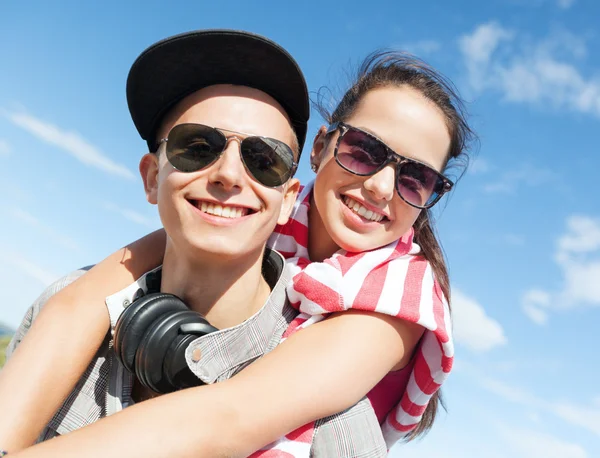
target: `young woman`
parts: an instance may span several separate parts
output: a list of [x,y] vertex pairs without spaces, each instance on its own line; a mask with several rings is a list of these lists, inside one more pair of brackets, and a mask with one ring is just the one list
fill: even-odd
[[[431,427],[438,403],[437,391],[450,369],[453,357],[447,303],[451,293],[443,257],[431,226],[428,210],[453,185],[440,173],[452,162],[461,157],[472,134],[462,115],[461,105],[448,83],[418,60],[396,53],[379,53],[367,58],[352,86],[315,137],[310,162],[317,173],[314,184],[306,187],[296,205],[292,222],[276,231],[271,244],[289,258],[296,274],[287,291],[301,313],[286,334],[284,343],[228,381],[210,386],[193,388],[141,403],[70,435],[28,450],[23,456],[45,453],[104,455],[111,452],[136,456],[189,455],[202,450],[207,456],[248,454],[285,435],[293,442],[303,442],[302,433],[311,429],[315,420],[347,409],[367,394],[391,446],[404,433],[419,434]],[[84,298],[87,307],[99,307],[104,297],[131,282],[130,271],[123,275],[114,255],[100,264],[94,275],[87,275],[51,301],[76,306]],[[138,276],[161,263],[164,234],[156,233],[131,246],[133,276]],[[126,442],[134,434],[163,437],[160,451],[152,440],[143,444]],[[292,437],[287,433],[308,424]],[[196,418],[200,410],[206,422]]]

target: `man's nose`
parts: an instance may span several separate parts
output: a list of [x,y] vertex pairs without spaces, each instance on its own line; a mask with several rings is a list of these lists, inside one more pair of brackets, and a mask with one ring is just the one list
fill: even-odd
[[236,138],[230,138],[227,142],[225,149],[218,160],[211,166],[209,173],[209,181],[213,184],[220,186],[226,190],[230,190],[241,185],[247,177],[246,171],[241,159],[240,149],[242,143]]

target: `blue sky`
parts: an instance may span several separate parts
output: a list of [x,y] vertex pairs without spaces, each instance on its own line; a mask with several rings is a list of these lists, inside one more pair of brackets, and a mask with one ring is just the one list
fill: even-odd
[[[155,209],[146,203],[136,166],[145,148],[129,117],[125,99],[125,80],[132,61],[148,45],[170,35],[193,29],[221,27],[244,29],[267,35],[285,46],[298,60],[313,92],[324,86],[337,95],[347,80],[345,76],[367,53],[379,47],[397,47],[416,53],[451,78],[467,100],[472,122],[482,141],[477,158],[439,214],[439,231],[448,257],[453,289],[454,324],[457,343],[456,368],[444,391],[448,409],[425,440],[393,448],[392,457],[496,458],[501,457],[590,458],[600,456],[600,390],[596,335],[600,312],[600,210],[597,173],[600,168],[600,3],[593,0],[423,1],[275,2],[107,1],[96,3],[68,1],[3,2],[0,11],[4,22],[0,30],[0,210],[0,284],[5,294],[0,306],[0,321],[16,327],[27,307],[48,283],[73,269],[96,262],[114,250],[160,225]],[[302,181],[311,178],[306,152],[298,174]],[[315,134],[322,120],[313,112],[308,136]]]

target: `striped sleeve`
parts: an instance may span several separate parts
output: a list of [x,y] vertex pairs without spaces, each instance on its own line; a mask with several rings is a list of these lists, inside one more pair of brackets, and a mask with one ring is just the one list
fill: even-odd
[[430,264],[421,254],[418,245],[412,242],[412,229],[404,238],[383,248],[359,254],[340,252],[322,263],[310,263],[294,260],[296,271],[292,282],[288,287],[288,295],[292,303],[301,313],[296,331],[313,323],[312,317],[322,317],[327,314],[352,309],[378,312],[421,325],[426,330],[416,352],[415,363],[406,389],[399,403],[388,416],[382,427],[388,448],[417,426],[431,398],[447,378],[452,367],[454,352],[451,333],[449,307]]

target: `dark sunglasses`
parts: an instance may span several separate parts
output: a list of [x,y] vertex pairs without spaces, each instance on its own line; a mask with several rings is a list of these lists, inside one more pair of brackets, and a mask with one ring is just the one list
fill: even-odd
[[339,134],[334,152],[336,162],[345,170],[359,176],[370,176],[375,174],[392,162],[396,162],[395,173],[395,188],[400,197],[408,204],[416,208],[423,209],[431,208],[441,197],[453,187],[453,182],[428,165],[400,155],[394,151],[381,140],[372,134],[339,121],[331,125],[326,133],[329,134],[339,130]]
[[[258,136],[249,136],[240,133],[199,124],[186,123],[177,125],[171,129],[167,138],[159,140],[159,145],[166,142],[166,156],[171,165],[179,171],[188,173],[198,171],[206,168],[217,161],[224,151],[229,140],[234,138],[240,143],[240,156],[243,163],[250,176],[258,182],[267,187],[277,187],[288,181],[295,173],[297,166],[292,149],[286,144],[273,138]],[[229,135],[222,133],[226,131]]]

